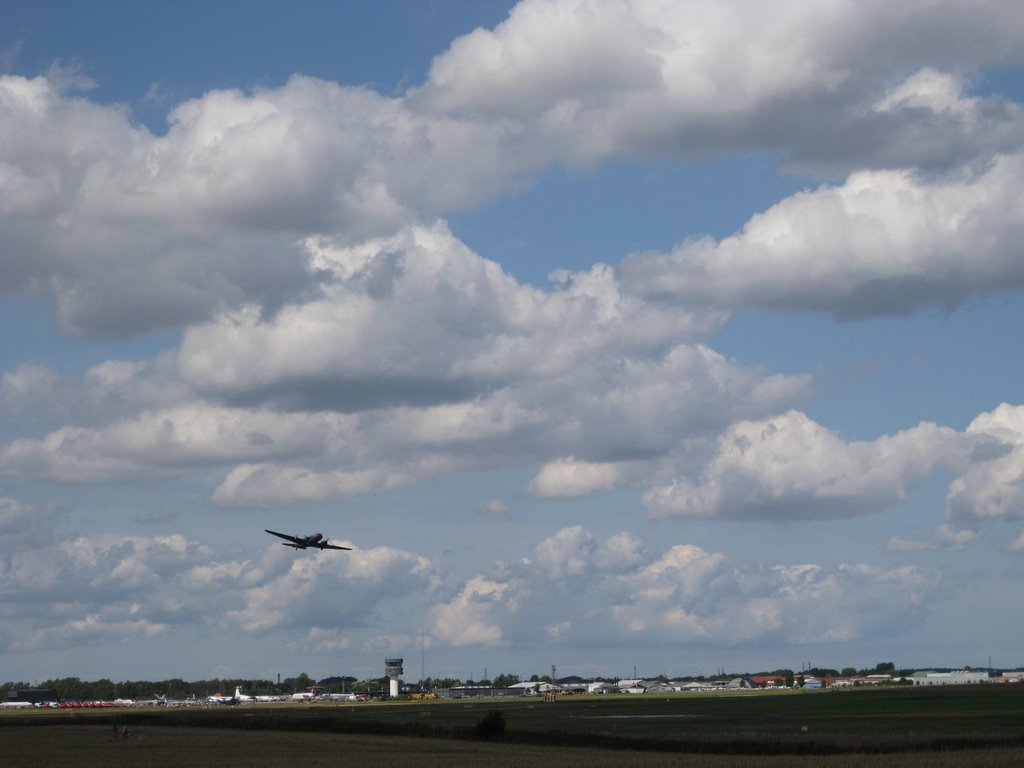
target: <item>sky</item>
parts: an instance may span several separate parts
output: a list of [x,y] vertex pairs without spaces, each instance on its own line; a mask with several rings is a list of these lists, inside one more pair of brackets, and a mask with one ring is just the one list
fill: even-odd
[[[1018,2],[600,0],[146,3],[5,0],[0,39],[0,663],[0,680],[331,677],[381,677],[384,657],[404,657],[406,679],[545,674],[624,677],[811,668],[1024,666],[1018,586],[1024,576],[1024,111],[1024,8]],[[263,531],[322,534],[353,551],[295,552]]]

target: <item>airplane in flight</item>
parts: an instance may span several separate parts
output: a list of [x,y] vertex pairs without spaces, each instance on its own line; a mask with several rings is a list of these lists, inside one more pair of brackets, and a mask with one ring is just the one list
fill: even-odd
[[305,536],[293,536],[265,529],[267,533],[288,540],[281,545],[292,547],[296,549],[306,549],[310,547],[321,549],[351,550],[353,548],[331,544],[325,539],[321,533],[317,533]]

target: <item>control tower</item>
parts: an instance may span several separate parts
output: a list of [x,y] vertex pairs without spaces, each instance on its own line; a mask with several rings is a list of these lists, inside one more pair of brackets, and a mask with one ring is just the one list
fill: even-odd
[[389,692],[390,698],[397,698],[399,695],[399,678],[404,674],[403,664],[404,658],[385,658],[385,670],[390,682],[390,688]]

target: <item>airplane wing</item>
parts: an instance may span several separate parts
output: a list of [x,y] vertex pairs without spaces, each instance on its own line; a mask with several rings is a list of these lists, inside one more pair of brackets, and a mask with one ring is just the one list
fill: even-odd
[[303,542],[297,537],[265,529],[265,532],[290,541],[294,544],[302,544]]
[[327,543],[322,543],[315,545],[322,549],[348,550],[350,550],[353,548],[343,546],[335,545]]

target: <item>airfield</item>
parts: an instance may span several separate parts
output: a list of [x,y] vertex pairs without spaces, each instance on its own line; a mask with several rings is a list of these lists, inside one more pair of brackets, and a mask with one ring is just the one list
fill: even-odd
[[[165,707],[106,710],[14,710],[0,713],[0,751],[7,765],[28,766],[154,765],[168,760],[193,766],[251,766],[338,765],[356,759],[379,765],[562,765],[584,761],[593,766],[896,766],[1007,766],[1024,764],[1024,685],[975,685],[937,688],[902,687],[837,691],[748,691],[708,694],[566,696],[549,703],[533,699],[453,700],[215,705],[182,709]],[[114,725],[128,727],[129,738],[112,738]]]

